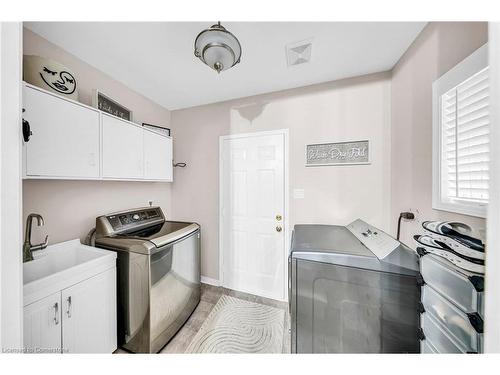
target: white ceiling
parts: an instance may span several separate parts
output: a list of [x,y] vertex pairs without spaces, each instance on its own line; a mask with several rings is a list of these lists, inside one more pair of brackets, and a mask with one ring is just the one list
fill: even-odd
[[[221,24],[237,36],[242,46],[241,63],[219,75],[193,56],[194,39],[200,31],[213,23],[187,22],[183,23],[167,22],[66,22],[62,23],[46,22],[30,22],[25,25],[31,30],[163,106],[172,110],[249,96],[371,73],[390,70],[426,24],[422,22],[354,22],[350,23],[334,22],[262,23],[230,22]],[[285,45],[311,38],[313,42],[311,62],[287,68]]]

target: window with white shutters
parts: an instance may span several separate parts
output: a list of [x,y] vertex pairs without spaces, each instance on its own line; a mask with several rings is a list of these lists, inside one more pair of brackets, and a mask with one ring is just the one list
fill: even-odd
[[434,161],[434,184],[433,204],[434,208],[477,216],[485,216],[489,195],[489,153],[490,149],[489,126],[489,85],[487,61],[487,49],[483,47],[470,56],[438,80],[434,84]]

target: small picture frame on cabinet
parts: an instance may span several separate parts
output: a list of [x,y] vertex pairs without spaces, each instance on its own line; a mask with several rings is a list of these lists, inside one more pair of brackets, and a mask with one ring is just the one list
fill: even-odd
[[127,108],[117,102],[97,89],[93,89],[92,104],[93,107],[127,121],[133,121],[133,112]]
[[168,128],[156,125],[149,124],[145,123],[142,123],[142,126],[147,129],[154,131],[167,136],[171,136],[171,130]]

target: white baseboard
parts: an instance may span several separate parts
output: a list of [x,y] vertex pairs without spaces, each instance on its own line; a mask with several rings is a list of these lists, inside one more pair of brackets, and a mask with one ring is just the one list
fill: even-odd
[[221,284],[219,280],[203,276],[201,276],[201,282],[205,284],[216,286],[221,286]]

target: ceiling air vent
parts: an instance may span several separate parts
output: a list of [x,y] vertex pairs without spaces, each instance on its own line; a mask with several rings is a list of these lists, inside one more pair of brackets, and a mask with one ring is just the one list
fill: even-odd
[[312,44],[312,38],[298,42],[292,43],[287,45],[286,48],[287,65],[290,67],[291,66],[297,65],[309,62],[311,58]]

